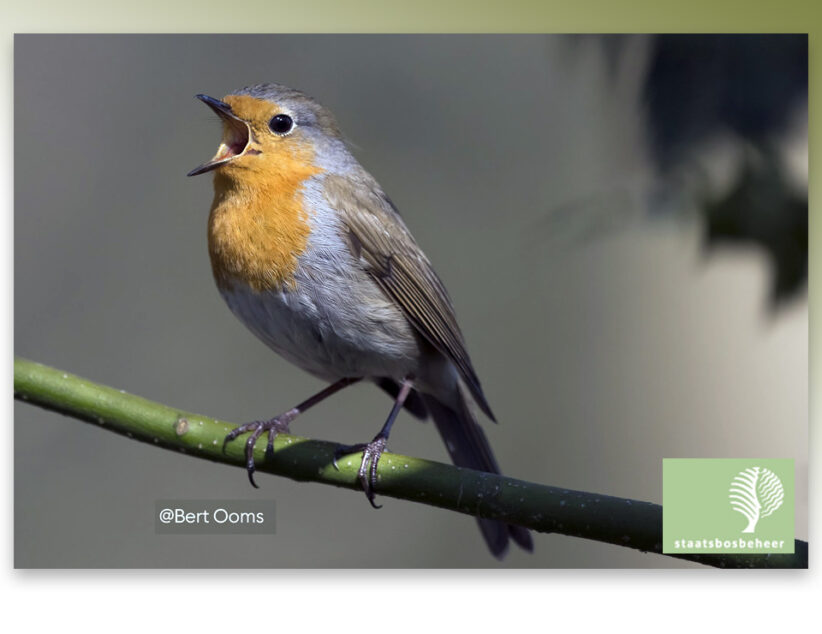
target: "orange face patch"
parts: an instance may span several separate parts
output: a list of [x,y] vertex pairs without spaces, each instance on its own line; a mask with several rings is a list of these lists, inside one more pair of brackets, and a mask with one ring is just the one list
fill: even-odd
[[233,113],[238,117],[249,122],[261,121],[266,122],[272,117],[282,111],[279,105],[273,102],[252,97],[248,95],[229,95],[223,98],[223,101],[231,106]]
[[231,160],[216,170],[214,180],[215,194],[209,219],[209,251],[215,280],[221,289],[242,283],[257,291],[278,290],[292,286],[299,256],[305,250],[310,232],[308,221],[310,210],[305,209],[302,193],[305,181],[322,170],[314,166],[314,149],[299,133],[280,137],[269,130],[268,123],[272,117],[283,112],[277,104],[247,96],[229,96],[224,98],[236,115],[248,123],[252,133],[245,153]]

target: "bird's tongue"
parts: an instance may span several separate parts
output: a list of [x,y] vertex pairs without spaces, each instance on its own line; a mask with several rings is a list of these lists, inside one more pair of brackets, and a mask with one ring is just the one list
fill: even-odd
[[242,122],[226,119],[224,122],[224,135],[216,160],[223,160],[230,157],[242,154],[249,142],[249,136],[248,127]]

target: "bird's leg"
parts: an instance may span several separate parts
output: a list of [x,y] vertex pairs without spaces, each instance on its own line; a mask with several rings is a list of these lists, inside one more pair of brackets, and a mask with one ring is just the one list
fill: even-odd
[[389,436],[390,430],[413,386],[411,376],[402,381],[400,389],[392,409],[385,423],[380,431],[371,442],[339,447],[334,454],[334,466],[338,469],[338,458],[346,454],[362,451],[362,459],[358,474],[359,480],[369,502],[375,508],[381,508],[374,502],[375,490],[377,479],[377,468],[379,460],[386,447]]
[[259,488],[254,481],[255,464],[253,454],[254,448],[258,439],[267,431],[268,435],[268,441],[266,449],[266,458],[270,459],[273,455],[273,443],[276,436],[280,433],[290,433],[289,424],[302,413],[344,388],[362,379],[359,378],[343,378],[324,389],[286,412],[267,421],[254,421],[238,426],[225,436],[223,447],[223,452],[228,442],[232,441],[242,434],[249,431],[253,432],[247,440],[245,445],[246,465],[249,481],[255,488]]

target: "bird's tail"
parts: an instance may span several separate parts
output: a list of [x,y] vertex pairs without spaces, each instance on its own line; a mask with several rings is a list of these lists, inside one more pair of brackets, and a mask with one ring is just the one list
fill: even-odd
[[[444,404],[431,395],[422,394],[426,406],[440,434],[455,465],[467,468],[499,474],[499,469],[487,439],[470,409],[461,390],[458,411]],[[507,551],[510,538],[521,547],[530,553],[533,549],[533,542],[529,531],[522,527],[506,524],[501,521],[482,518],[477,518],[480,530],[493,555],[500,560]]]

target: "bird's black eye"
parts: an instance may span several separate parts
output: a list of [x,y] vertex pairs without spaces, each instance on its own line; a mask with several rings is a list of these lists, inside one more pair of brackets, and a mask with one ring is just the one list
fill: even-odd
[[293,121],[291,117],[285,114],[279,114],[270,119],[269,126],[272,131],[277,134],[286,134],[292,130],[293,126]]

